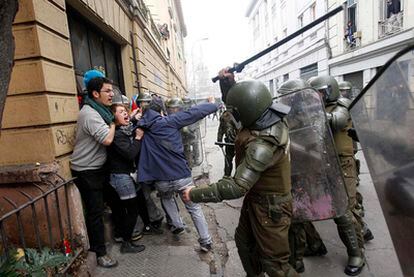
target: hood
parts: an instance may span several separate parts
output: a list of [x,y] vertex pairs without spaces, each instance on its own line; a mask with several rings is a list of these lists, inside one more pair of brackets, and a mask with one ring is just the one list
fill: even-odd
[[149,109],[144,113],[142,117],[138,122],[137,126],[140,128],[147,129],[151,128],[152,125],[158,120],[162,118],[161,114],[151,109]]

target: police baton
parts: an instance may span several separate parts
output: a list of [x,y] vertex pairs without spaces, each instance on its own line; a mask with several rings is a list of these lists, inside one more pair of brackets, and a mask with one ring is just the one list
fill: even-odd
[[215,145],[218,145],[220,148],[224,156],[224,158],[226,166],[229,166],[229,160],[228,162],[227,157],[225,152],[223,148],[223,146],[232,146],[236,145],[234,143],[220,142],[215,142]]
[[[227,71],[231,73],[236,72],[241,72],[246,65],[250,63],[267,54],[273,50],[284,44],[303,33],[312,28],[318,24],[326,20],[335,15],[341,11],[345,9],[345,2],[333,10],[320,17],[314,21],[300,29],[288,36],[276,43],[262,51],[239,64],[236,64]],[[219,80],[219,76],[217,76],[211,79],[215,82]]]
[[219,147],[228,146],[235,146],[235,144],[234,143],[220,142],[215,142],[215,145],[218,145]]

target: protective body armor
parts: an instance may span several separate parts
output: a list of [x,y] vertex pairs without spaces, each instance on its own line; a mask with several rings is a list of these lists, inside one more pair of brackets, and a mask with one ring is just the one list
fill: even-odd
[[237,168],[234,178],[224,178],[215,183],[207,187],[194,189],[191,192],[191,199],[195,202],[218,202],[227,199],[235,199],[241,197],[248,191],[260,194],[272,194],[283,195],[290,194],[291,187],[290,178],[289,143],[287,122],[282,120],[268,128],[258,131],[253,131],[248,129],[244,129],[237,135],[235,147],[236,147],[236,164]]
[[352,138],[348,136],[348,130],[352,127],[352,123],[348,109],[349,104],[349,100],[345,98],[339,98],[336,102],[328,103],[325,108],[327,113],[328,120],[330,121],[331,128],[334,138],[336,149],[339,157],[352,157],[354,154],[354,148]]

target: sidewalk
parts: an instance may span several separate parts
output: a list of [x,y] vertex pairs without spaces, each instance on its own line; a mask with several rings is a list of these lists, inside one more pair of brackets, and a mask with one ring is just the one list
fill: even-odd
[[[242,203],[241,199],[219,203],[214,203],[203,205],[203,209],[214,241],[214,250],[210,253],[205,254],[200,252],[197,240],[197,233],[186,210],[179,199],[181,213],[187,225],[187,232],[178,239],[165,229],[165,235],[151,236],[145,236],[139,241],[147,247],[144,252],[137,254],[119,254],[119,244],[108,248],[110,253],[119,260],[119,267],[112,269],[105,269],[97,268],[94,276],[153,276],[178,277],[192,276],[196,277],[209,276],[224,276],[229,277],[245,275],[238,256],[234,240],[234,232],[238,222],[240,208]],[[360,154],[361,166],[361,185],[358,190],[363,194],[366,214],[365,219],[376,238],[366,245],[367,265],[360,276],[366,277],[370,276],[381,277],[398,277],[402,275],[391,239],[370,177],[364,159]],[[305,264],[306,272],[300,276],[312,277],[317,276],[346,276],[343,271],[347,258],[345,249],[337,234],[336,226],[333,221],[316,222],[317,227],[328,249],[328,254],[324,257],[305,258]],[[208,120],[207,133],[205,143],[211,183],[222,177],[224,160],[220,149],[214,145],[218,125],[217,121]]]

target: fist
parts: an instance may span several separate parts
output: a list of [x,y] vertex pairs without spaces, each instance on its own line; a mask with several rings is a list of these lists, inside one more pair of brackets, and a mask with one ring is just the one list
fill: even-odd
[[144,131],[142,130],[143,129],[137,128],[135,132],[135,139],[137,140],[141,140],[144,134]]
[[215,103],[215,99],[214,96],[209,96],[207,99],[209,103]]
[[190,202],[191,200],[190,194],[191,190],[196,186],[189,186],[183,190],[182,193],[182,198],[184,202]]
[[140,120],[142,116],[142,112],[140,108],[139,108],[135,109],[135,110],[131,112],[130,116],[131,118],[135,118],[138,122]]
[[220,79],[229,79],[230,81],[234,81],[234,74],[228,71],[230,68],[231,67],[227,67],[219,71],[218,75]]

